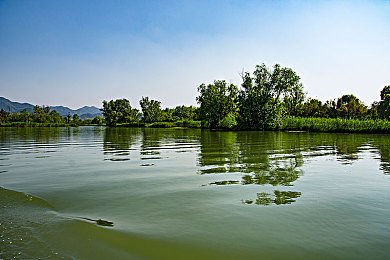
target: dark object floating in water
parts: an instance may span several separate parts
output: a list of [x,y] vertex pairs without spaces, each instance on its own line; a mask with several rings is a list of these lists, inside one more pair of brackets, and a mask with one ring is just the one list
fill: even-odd
[[154,166],[154,164],[142,164],[139,166]]
[[100,219],[99,219],[97,221],[96,219],[96,223],[99,225],[104,226],[112,226],[115,224],[112,222]]
[[114,223],[113,222],[100,219],[96,219],[98,220],[82,217],[80,218],[83,219],[90,221],[96,222],[97,225],[104,226],[110,226],[110,227],[114,226]]

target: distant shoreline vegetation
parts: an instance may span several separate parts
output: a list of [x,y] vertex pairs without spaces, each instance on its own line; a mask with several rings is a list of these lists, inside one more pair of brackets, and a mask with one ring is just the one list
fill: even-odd
[[98,116],[92,119],[87,119],[83,120],[75,113],[72,117],[69,113],[66,117],[61,116],[56,110],[52,110],[47,106],[38,106],[38,105],[33,108],[33,113],[29,113],[25,108],[21,113],[10,113],[2,109],[0,111],[0,126],[27,127],[58,127],[69,126],[92,125],[103,125],[104,121],[102,117]]
[[306,97],[299,76],[291,69],[275,64],[272,68],[268,68],[265,64],[257,65],[253,73],[245,72],[241,73],[242,81],[240,88],[223,80],[216,80],[211,84],[201,84],[198,88],[198,95],[195,99],[200,107],[190,106],[178,106],[174,108],[162,108],[160,101],[142,97],[140,103],[141,111],[132,107],[127,99],[119,99],[108,101],[103,100],[103,117],[97,116],[93,119],[82,120],[77,115],[62,117],[56,111],[44,106],[35,106],[32,115],[26,111],[20,113],[9,113],[3,110],[0,111],[0,126],[68,126],[91,125],[105,125],[113,127],[149,127],[172,128],[200,128],[234,130],[283,130],[321,132],[350,132],[373,133],[390,133],[390,85],[384,87],[380,94],[380,101],[373,102],[369,108],[353,94],[342,95],[342,97],[324,102]]

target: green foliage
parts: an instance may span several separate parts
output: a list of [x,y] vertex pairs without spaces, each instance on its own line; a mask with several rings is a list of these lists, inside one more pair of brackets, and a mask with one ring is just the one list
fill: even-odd
[[84,125],[92,125],[92,119],[86,118],[88,119],[86,119],[81,123]]
[[155,122],[150,124],[146,124],[145,127],[158,128],[201,128],[201,122],[199,121],[185,120],[181,120],[183,121],[167,122]]
[[353,95],[343,95],[342,97],[337,100],[337,109],[339,113],[339,117],[341,117],[349,119],[354,119],[359,118],[363,119],[367,116],[368,111],[367,107],[357,98]]
[[[20,113],[9,113],[3,110],[0,110],[0,126],[15,126],[19,127],[32,126],[67,126],[71,125],[77,126],[72,122],[68,122],[67,118],[62,117],[54,110],[51,111],[47,109],[49,107],[44,107],[45,109],[39,106],[35,106],[35,113],[29,114],[26,109]],[[79,120],[80,125],[82,122],[82,120]]]
[[143,115],[143,121],[149,123],[160,121],[161,121],[162,118],[161,103],[160,101],[153,100],[149,100],[149,98],[147,97],[142,97],[139,103],[141,107]]
[[228,115],[218,122],[218,128],[225,129],[231,129],[235,127],[236,127],[237,123],[236,118],[236,116],[230,113]]
[[96,116],[92,121],[91,123],[93,124],[102,125],[104,122],[103,118],[99,117],[101,116]]
[[[297,114],[304,98],[303,88],[300,82],[300,78],[291,68],[282,68],[279,64],[275,64],[272,70],[268,69],[264,64],[257,65],[252,77],[248,71],[241,75],[243,81],[241,90],[238,98],[239,102],[240,123],[242,128],[257,129],[266,129],[273,128],[278,125],[281,118],[286,110],[291,114]],[[284,107],[287,109],[282,108],[282,104],[280,100],[283,96],[285,101]]]
[[317,132],[350,132],[373,133],[390,133],[390,121],[386,120],[380,120],[378,119],[374,120],[370,119],[362,120],[353,119],[331,118],[304,118],[288,117],[283,119],[280,129],[283,130],[306,131]]
[[305,102],[305,95],[299,76],[291,69],[275,64],[270,70],[265,64],[257,65],[253,74],[243,71],[241,89],[223,80],[216,80],[210,85],[201,84],[198,88],[199,95],[196,100],[200,107],[186,106],[185,105],[162,109],[160,101],[151,100],[147,97],[142,97],[139,103],[142,109],[142,113],[137,109],[133,109],[127,99],[120,99],[103,102],[103,110],[104,119],[98,116],[93,119],[81,120],[77,114],[62,117],[55,110],[51,111],[48,106],[35,106],[31,115],[25,110],[20,113],[10,113],[0,109],[0,125],[32,126],[71,125],[75,126],[85,124],[101,125],[105,123],[109,126],[150,127],[177,127],[230,129],[279,130],[292,130],[338,132],[358,132],[389,133],[390,105],[390,85],[383,88],[380,94],[381,100],[372,104],[370,108],[364,105],[356,96],[349,94],[333,100],[329,100],[324,103],[317,99],[308,98]]
[[179,121],[177,122],[178,126],[192,128],[201,128],[201,121],[187,120],[182,120],[184,121]]
[[[226,126],[231,125],[237,116],[238,108],[236,101],[238,96],[238,89],[235,85],[226,83],[224,80],[217,80],[212,84],[207,85],[201,84],[198,88],[199,95],[196,99],[200,105],[199,114],[200,119],[204,121],[204,125],[208,127],[215,128],[219,127],[222,120],[224,120],[223,124]],[[229,117],[229,120],[224,118]]]
[[161,110],[161,113],[160,120],[166,122],[173,122],[179,120],[179,118],[174,115],[174,109],[169,108],[165,108],[167,109]]
[[42,107],[37,105],[33,108],[34,114],[49,114],[50,108],[49,106],[45,106],[43,105]]
[[145,125],[146,127],[159,128],[168,128],[173,127],[175,126],[174,122],[155,122],[153,123],[152,123]]
[[325,104],[323,105],[321,101],[317,99],[313,99],[309,98],[302,106],[302,112],[301,110],[300,116],[307,117],[328,117],[328,115],[329,107]]
[[[305,94],[299,77],[292,69],[282,67],[278,64],[274,65],[272,69],[267,68],[265,64],[257,65],[252,75],[248,72],[241,73],[242,79],[241,90],[236,94],[238,90],[235,86],[234,90],[229,92],[229,88],[225,81],[215,81],[214,84],[207,85],[203,84],[198,87],[199,96],[197,97],[197,101],[200,105],[199,112],[199,119],[201,119],[203,127],[229,129],[235,128],[242,129],[279,129],[283,128],[284,117],[289,116],[315,118],[324,118],[367,119],[390,118],[390,86],[386,86],[381,92],[381,101],[373,104],[370,109],[366,106],[354,95],[344,95],[336,100],[330,100],[323,103],[319,100],[310,98],[305,102]],[[344,127],[340,127],[340,131],[345,131]],[[347,129],[351,128],[350,124],[348,126]]]
[[73,117],[73,118],[72,122],[77,125],[81,125],[82,124],[82,120],[79,118],[78,114],[74,114]]
[[198,108],[191,106],[187,106],[181,105],[183,106],[176,106],[174,109],[170,108],[166,108],[163,110],[161,110],[161,114],[160,121],[170,122],[174,122],[182,120],[197,120],[198,118]]
[[46,123],[28,122],[7,122],[5,123],[0,123],[0,126],[5,127],[66,127],[73,126],[75,127],[79,125],[77,125],[65,123]]
[[181,105],[183,106],[176,106],[173,113],[173,116],[179,120],[199,120],[198,114],[199,112],[199,108],[192,106],[187,106]]
[[107,125],[112,126],[114,126],[119,123],[131,122],[135,120],[135,116],[137,115],[137,110],[132,109],[130,102],[126,99],[118,99],[116,100],[112,100],[108,102],[104,100],[103,103],[103,109],[102,109]]
[[10,113],[6,111],[3,109],[1,109],[0,112],[0,123],[4,123],[9,121],[8,120]]
[[381,100],[385,100],[386,98],[390,96],[390,85],[386,86],[385,86],[380,93]]
[[382,90],[380,94],[381,100],[378,105],[378,111],[381,118],[386,119],[390,119],[390,84],[389,86],[385,86]]
[[330,100],[323,103],[317,99],[313,99],[309,98],[305,103],[303,103],[301,111],[297,116],[306,117],[329,118],[361,119],[374,119],[378,118],[377,110],[376,106],[372,106],[369,110],[358,98],[353,95],[344,95],[336,100]]
[[285,93],[283,101],[283,104],[285,107],[288,115],[294,116],[298,116],[302,113],[304,100],[305,100],[305,94],[303,90],[303,87],[301,83],[297,83],[299,84],[293,84],[291,88]]

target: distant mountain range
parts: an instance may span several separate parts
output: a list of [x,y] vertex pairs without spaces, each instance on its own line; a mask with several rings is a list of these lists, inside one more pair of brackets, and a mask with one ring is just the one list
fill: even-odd
[[[73,116],[75,114],[79,115],[80,118],[84,119],[93,118],[97,116],[101,116],[102,117],[103,115],[99,108],[92,106],[85,106],[81,108],[74,110],[71,109],[67,107],[61,106],[50,106],[50,110],[56,110],[60,115],[65,117],[69,114]],[[24,103],[14,102],[7,99],[3,97],[0,97],[0,110],[2,109],[8,112],[12,113],[16,112],[19,113],[26,109],[28,113],[33,113],[33,109],[35,105],[30,104],[28,103]]]

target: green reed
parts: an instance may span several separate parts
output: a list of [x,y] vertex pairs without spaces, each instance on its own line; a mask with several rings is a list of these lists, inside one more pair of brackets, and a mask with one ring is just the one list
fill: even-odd
[[282,120],[279,129],[282,130],[303,131],[318,132],[347,132],[370,133],[390,133],[390,121],[377,119],[375,120],[367,119],[369,120],[346,119],[336,118],[305,118],[287,117]]

